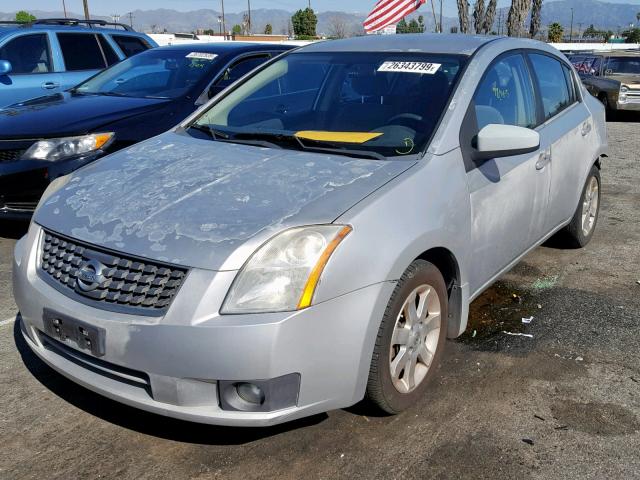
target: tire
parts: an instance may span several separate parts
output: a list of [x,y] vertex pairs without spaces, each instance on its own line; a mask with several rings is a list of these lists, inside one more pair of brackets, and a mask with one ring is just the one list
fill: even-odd
[[[592,237],[596,227],[600,209],[601,183],[600,170],[594,165],[591,169],[582,191],[579,203],[571,221],[563,230],[564,238],[566,246],[572,248],[581,248],[587,245]],[[589,217],[582,218],[587,208]],[[588,224],[584,223],[588,218]],[[593,191],[594,185],[597,190]]]
[[615,110],[611,108],[611,105],[609,101],[608,96],[606,93],[599,93],[598,98],[603,105],[605,109],[605,111],[606,119],[610,121],[614,120],[616,116],[616,112]]
[[[445,347],[448,312],[448,300],[445,282],[439,270],[432,264],[423,260],[416,260],[405,271],[395,288],[383,316],[376,340],[366,390],[366,399],[382,411],[391,414],[396,414],[410,407],[422,396],[435,375]],[[410,311],[415,310],[416,315],[406,315]],[[407,322],[409,316],[418,321]],[[396,375],[392,375],[392,363],[395,371]],[[409,328],[410,322],[417,326]],[[416,308],[411,309],[411,300]]]

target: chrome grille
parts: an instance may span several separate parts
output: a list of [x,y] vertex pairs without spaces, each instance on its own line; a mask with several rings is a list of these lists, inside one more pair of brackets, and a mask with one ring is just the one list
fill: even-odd
[[79,299],[86,299],[85,303],[104,309],[147,315],[159,315],[167,310],[183,282],[188,269],[123,255],[64,237],[49,231],[45,231],[42,243],[39,271],[42,277],[61,292]]

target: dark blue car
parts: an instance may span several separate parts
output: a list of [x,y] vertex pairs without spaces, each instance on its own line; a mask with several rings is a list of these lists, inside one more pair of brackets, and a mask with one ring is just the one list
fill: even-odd
[[152,49],[129,58],[101,72],[66,92],[37,98],[0,109],[0,218],[29,218],[50,181],[105,155],[161,133],[176,125],[196,109],[236,80],[266,61],[293,47],[285,45],[238,43],[190,44]]

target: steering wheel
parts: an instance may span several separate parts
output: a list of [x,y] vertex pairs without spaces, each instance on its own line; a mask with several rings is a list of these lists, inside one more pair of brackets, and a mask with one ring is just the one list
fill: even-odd
[[[425,122],[423,117],[417,114],[411,113],[402,113],[392,116],[387,122],[387,124],[395,124],[404,125],[417,131],[420,127]],[[419,128],[413,128],[417,126]]]

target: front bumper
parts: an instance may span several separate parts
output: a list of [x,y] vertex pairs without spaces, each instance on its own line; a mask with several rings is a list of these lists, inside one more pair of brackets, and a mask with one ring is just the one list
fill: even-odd
[[[45,363],[72,380],[98,393],[126,404],[159,414],[196,422],[223,425],[265,426],[351,405],[363,399],[376,333],[394,283],[385,281],[296,312],[220,316],[217,311],[236,272],[217,272],[192,269],[164,317],[148,317],[110,312],[79,303],[52,288],[36,274],[38,246],[41,229],[33,223],[27,236],[17,243],[14,258],[14,295],[21,312],[23,333],[29,346]],[[229,382],[266,381],[292,375],[300,377],[296,404],[276,411],[242,411],[228,409],[221,405],[219,386]],[[55,346],[44,333],[43,312],[46,308],[103,329],[106,333],[104,354],[98,360],[82,351],[72,342]]]
[[102,151],[98,151],[90,154],[58,161],[22,160],[16,160],[4,162],[0,162],[0,219],[14,219],[18,220],[31,218],[40,198],[51,181],[61,176],[66,175],[106,154]]

